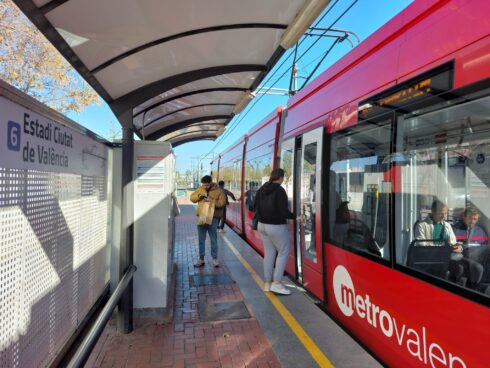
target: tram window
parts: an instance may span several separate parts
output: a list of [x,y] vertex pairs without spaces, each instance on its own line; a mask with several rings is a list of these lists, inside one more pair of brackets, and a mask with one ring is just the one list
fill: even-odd
[[487,235],[490,223],[490,132],[490,96],[472,101],[450,105],[446,102],[444,108],[420,111],[416,114],[399,116],[397,126],[396,153],[394,157],[395,172],[399,175],[399,184],[395,196],[396,206],[395,231],[397,262],[425,273],[481,293],[490,292],[490,249]]
[[245,168],[246,187],[245,188],[245,208],[251,211],[255,211],[254,205],[255,195],[257,191],[263,184],[269,180],[269,176],[272,170],[272,158],[273,154],[271,152],[264,155],[254,158],[247,160]]
[[241,160],[232,160],[234,161],[229,161],[221,164],[219,178],[225,182],[225,188],[232,192],[237,199],[240,195],[241,175]]
[[332,243],[341,247],[371,254],[386,259],[390,258],[389,243],[389,224],[391,183],[389,176],[389,157],[391,137],[391,120],[373,124],[366,122],[360,124],[354,128],[333,135],[330,172],[330,202],[329,209],[330,213],[329,236]]
[[284,170],[285,174],[284,179],[282,185],[288,195],[289,207],[291,211],[293,208],[293,192],[294,184],[293,179],[294,181],[293,174],[293,157],[294,141],[290,141],[289,147],[283,148],[281,152],[281,162],[280,167]]
[[241,194],[241,160],[237,160],[235,161],[234,172],[234,179],[231,191],[232,191],[235,197],[235,198],[239,198]]
[[305,145],[303,149],[304,155],[303,155],[301,179],[301,214],[303,219],[304,243],[304,256],[315,263],[317,262],[316,239],[316,198],[317,164],[317,146],[318,142],[313,142]]
[[233,167],[231,162],[227,162],[229,163],[224,163],[220,169],[220,180],[224,181],[227,188],[231,188],[229,187],[232,186],[233,180]]

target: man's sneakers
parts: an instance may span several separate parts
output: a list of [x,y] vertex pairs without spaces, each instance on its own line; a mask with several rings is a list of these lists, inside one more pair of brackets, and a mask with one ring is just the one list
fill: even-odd
[[219,262],[217,258],[213,258],[212,263],[212,264],[214,267],[218,267],[219,266]]
[[263,291],[268,292],[270,291],[271,283],[272,282],[265,282],[264,285]]
[[194,263],[194,267],[200,267],[204,266],[205,262],[204,263],[204,259],[198,258],[198,260]]
[[223,229],[218,229],[218,232],[221,233],[225,233],[225,230]]
[[285,287],[282,283],[279,283],[273,282],[270,287],[270,291],[271,291],[277,294],[286,295],[290,295],[291,293],[291,291]]

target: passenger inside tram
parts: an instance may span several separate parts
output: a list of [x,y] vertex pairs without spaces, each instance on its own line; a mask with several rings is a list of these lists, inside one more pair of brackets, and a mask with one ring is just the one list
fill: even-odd
[[[490,121],[490,97],[461,99],[452,104],[445,102],[399,116],[397,120],[396,155],[392,160],[394,177],[398,181],[395,193],[395,230],[396,262],[481,293],[490,293],[490,258],[486,230],[490,225],[490,142],[490,131],[487,126]],[[437,228],[432,235],[426,233],[431,223],[447,231],[442,240],[447,243],[447,247],[441,246],[441,235]],[[444,205],[433,203],[434,199],[443,199]],[[414,252],[411,248],[419,248]]]
[[437,199],[432,202],[431,209],[431,213],[424,219],[416,222],[414,226],[414,239],[408,249],[407,265],[418,270],[443,278],[448,278],[450,273],[454,274],[458,268],[455,262],[459,262],[463,256],[462,253],[463,249],[461,244],[457,243],[453,230],[450,223],[446,221],[448,213],[448,208],[446,204]]
[[476,290],[480,289],[480,285],[484,272],[484,265],[489,254],[488,241],[488,237],[486,231],[477,224],[480,217],[479,211],[474,207],[467,207],[464,211],[462,219],[457,222],[452,226],[458,243],[462,244],[463,250],[463,258],[457,264],[453,273],[454,279],[450,280],[459,283],[463,283],[467,282],[468,287]]
[[451,226],[446,220],[448,212],[448,206],[439,200],[434,200],[431,206],[431,214],[422,221],[418,221],[415,225],[414,237],[416,241],[420,241],[419,246],[441,246],[448,244],[451,248],[451,252],[454,253],[461,254],[463,250],[461,244],[458,244]]
[[349,201],[341,202],[336,210],[335,218],[335,222],[333,228],[333,236],[340,244],[344,244],[348,237],[348,233],[350,225],[350,212],[348,207]]
[[[488,238],[484,229],[477,225],[480,214],[474,207],[467,207],[464,211],[461,219],[452,225],[446,220],[448,213],[448,208],[442,201],[436,200],[431,205],[431,213],[425,220],[416,222],[414,229],[415,238],[408,250],[409,254],[407,265],[438,276],[449,279],[451,281],[475,290],[480,290],[484,285],[480,285],[484,272],[484,266],[488,252]],[[422,247],[436,246],[440,247],[449,246],[449,252],[436,250],[432,252],[424,249],[420,253],[413,247]]]
[[[331,148],[329,199],[330,242],[343,248],[380,257],[386,260],[390,260],[390,239],[394,238],[395,262],[477,292],[490,294],[490,247],[487,236],[490,225],[490,100],[488,95],[464,96],[449,103],[446,99],[424,108],[401,111],[385,119],[381,117],[374,122],[366,121],[333,134]],[[396,135],[392,134],[392,127],[396,127]]]

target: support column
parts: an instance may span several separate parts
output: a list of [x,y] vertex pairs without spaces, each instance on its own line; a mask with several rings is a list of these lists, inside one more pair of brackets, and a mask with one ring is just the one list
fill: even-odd
[[[133,172],[134,132],[132,128],[132,117],[130,114],[126,119],[119,117],[123,128],[122,151],[122,186],[121,237],[120,256],[119,279],[121,279],[125,272],[133,263],[133,239],[134,205],[133,182]],[[133,328],[133,282],[131,279],[119,303],[117,321],[118,331],[126,334],[132,332]]]

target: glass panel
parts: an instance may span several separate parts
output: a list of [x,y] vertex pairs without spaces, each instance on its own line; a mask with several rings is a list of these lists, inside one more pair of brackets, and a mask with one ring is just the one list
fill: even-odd
[[255,158],[247,160],[245,169],[246,185],[244,196],[245,196],[245,209],[251,211],[255,212],[254,204],[255,196],[256,192],[263,184],[269,180],[269,176],[272,170],[272,160],[273,152],[270,152]]
[[229,161],[221,164],[220,173],[220,181],[225,181],[225,188],[230,191],[235,195],[235,198],[238,198],[240,195],[240,184],[241,176],[240,178],[241,164],[241,160],[235,160]]
[[293,212],[293,200],[294,178],[293,166],[294,162],[294,156],[293,152],[294,148],[294,140],[289,141],[284,143],[281,152],[281,163],[280,167],[285,171],[285,175],[284,180],[282,184],[288,196],[289,208]]
[[389,260],[389,222],[391,185],[389,169],[389,157],[391,137],[391,119],[374,125],[369,122],[364,122],[359,126],[346,132],[335,134],[332,140],[332,163],[330,167],[330,232],[331,242],[341,247],[352,248],[384,258]]
[[239,198],[241,194],[241,160],[237,160],[234,162],[233,179],[232,183],[230,183],[230,188],[229,190],[234,194],[235,198]]
[[450,106],[432,112],[422,111],[416,116],[411,115],[401,116],[398,121],[397,152],[393,159],[400,177],[400,188],[397,192],[396,239],[397,262],[476,291],[484,293],[490,285],[490,258],[487,233],[490,219],[490,120],[490,96],[478,100]]
[[301,211],[304,235],[303,237],[304,243],[304,256],[313,262],[317,263],[316,240],[316,233],[315,229],[316,223],[316,200],[317,160],[317,142],[313,142],[305,145],[303,149],[302,175],[301,180]]
[[219,179],[225,182],[225,188],[229,189],[230,191],[230,186],[233,181],[233,165],[230,161],[226,163],[221,163]]

